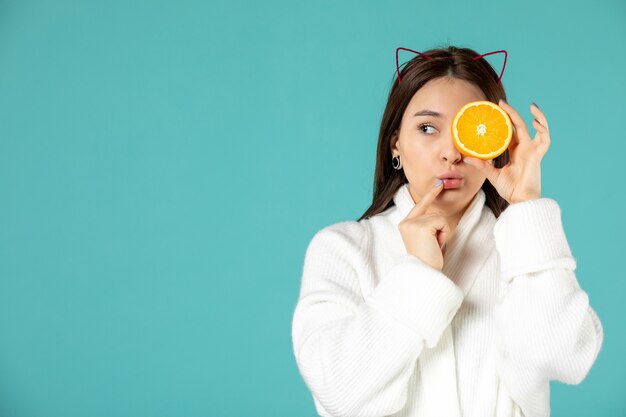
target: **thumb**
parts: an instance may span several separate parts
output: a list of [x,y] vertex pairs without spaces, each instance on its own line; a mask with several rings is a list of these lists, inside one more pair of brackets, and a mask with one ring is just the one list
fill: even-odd
[[496,178],[497,170],[489,161],[485,161],[480,159],[466,156],[462,159],[465,163],[477,169],[482,172],[486,176],[488,180],[493,183]]

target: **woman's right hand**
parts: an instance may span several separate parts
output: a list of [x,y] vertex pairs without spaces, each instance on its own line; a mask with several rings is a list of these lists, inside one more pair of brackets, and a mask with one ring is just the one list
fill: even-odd
[[451,230],[445,219],[441,214],[435,213],[426,214],[427,209],[437,196],[443,189],[443,183],[428,192],[412,209],[405,218],[399,223],[398,227],[408,253],[413,255],[432,267],[440,271],[443,269],[443,253],[441,247],[445,244],[449,237]]

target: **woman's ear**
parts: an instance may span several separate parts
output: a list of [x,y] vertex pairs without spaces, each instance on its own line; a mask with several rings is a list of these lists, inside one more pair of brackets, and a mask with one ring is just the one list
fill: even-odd
[[390,147],[392,151],[397,151],[398,132],[397,128],[393,133],[391,138],[390,141]]

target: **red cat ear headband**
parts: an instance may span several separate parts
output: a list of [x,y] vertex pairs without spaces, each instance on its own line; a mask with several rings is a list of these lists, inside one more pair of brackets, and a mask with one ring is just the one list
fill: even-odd
[[[502,76],[504,72],[508,55],[506,50],[500,50],[496,51],[489,52],[472,58],[475,60],[488,55],[499,53],[504,53],[504,61],[503,65],[498,81],[498,85],[500,84]],[[420,52],[409,49],[408,48],[398,47],[396,50],[396,64],[398,79],[398,85],[401,81],[400,72],[399,68],[398,59],[398,54],[399,50],[404,50],[416,53],[426,58],[427,59],[432,60],[433,58],[427,55]]]

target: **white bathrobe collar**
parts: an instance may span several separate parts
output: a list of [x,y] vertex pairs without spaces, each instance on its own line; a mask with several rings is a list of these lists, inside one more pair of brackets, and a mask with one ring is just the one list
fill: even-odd
[[[481,187],[476,194],[459,221],[454,234],[448,243],[444,259],[444,267],[442,272],[446,275],[462,289],[464,296],[468,293],[475,279],[477,274],[494,247],[494,241],[492,237],[492,232],[496,220],[495,216],[489,207],[485,205],[486,196]],[[393,199],[397,209],[390,212],[390,220],[396,229],[398,225],[408,214],[415,204],[409,190],[409,184],[405,183],[395,193]]]

